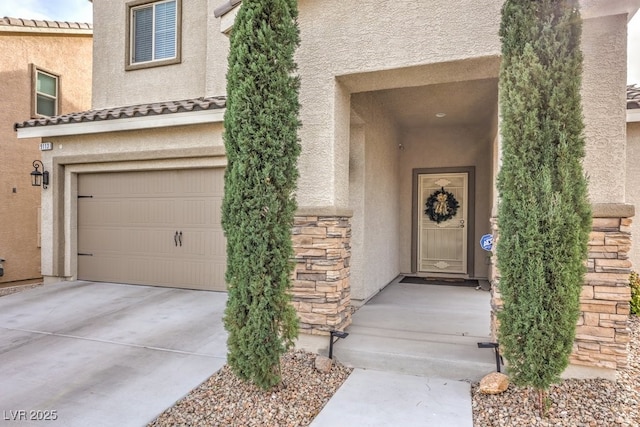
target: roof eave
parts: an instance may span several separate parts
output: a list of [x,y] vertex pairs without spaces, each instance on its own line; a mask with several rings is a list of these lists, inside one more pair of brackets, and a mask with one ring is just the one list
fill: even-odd
[[43,34],[52,34],[61,35],[59,34],[75,35],[77,36],[82,35],[93,36],[93,29],[63,28],[56,28],[34,27],[8,26],[0,26],[0,33],[20,33]]
[[580,12],[583,19],[588,19],[614,15],[627,14],[627,22],[630,20],[640,7],[640,0],[610,0],[606,1],[598,0],[580,0]]
[[142,117],[127,118],[58,124],[53,125],[21,127],[16,129],[18,139],[80,135],[157,128],[223,122],[225,108],[212,109],[168,114],[151,115]]
[[28,33],[53,34],[93,35],[93,25],[89,23],[62,21],[40,20],[35,19],[8,17],[0,18],[0,32],[9,33]]
[[219,17],[223,16],[231,11],[237,6],[241,3],[242,0],[228,0],[223,4],[214,9],[214,17],[218,18]]

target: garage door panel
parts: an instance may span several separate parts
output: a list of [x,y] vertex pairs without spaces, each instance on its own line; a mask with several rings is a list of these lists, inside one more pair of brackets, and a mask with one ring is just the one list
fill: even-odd
[[161,171],[85,174],[78,177],[79,196],[85,196],[78,199],[78,252],[93,256],[78,256],[78,278],[84,280],[156,285],[197,289],[225,290],[224,271],[226,267],[226,244],[220,224],[224,169],[204,169],[198,170]]
[[174,232],[169,230],[160,230],[154,229],[138,230],[133,227],[125,229],[119,229],[115,227],[85,227],[79,235],[79,241],[78,246],[79,252],[96,254],[107,253],[136,253],[147,254],[151,253],[168,254],[173,254],[174,250],[172,247],[174,240],[173,236]]

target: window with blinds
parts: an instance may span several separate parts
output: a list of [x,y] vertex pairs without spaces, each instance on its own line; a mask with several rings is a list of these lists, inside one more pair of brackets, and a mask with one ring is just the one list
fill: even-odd
[[128,19],[129,35],[129,45],[128,66],[148,65],[153,66],[179,62],[179,27],[180,5],[179,0],[151,1],[147,0],[129,3],[129,15]]

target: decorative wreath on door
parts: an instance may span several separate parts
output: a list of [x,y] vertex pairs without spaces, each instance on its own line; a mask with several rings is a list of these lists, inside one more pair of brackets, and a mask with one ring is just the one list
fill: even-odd
[[427,214],[431,220],[439,224],[452,218],[455,216],[459,207],[459,203],[455,198],[453,194],[447,191],[442,187],[441,189],[436,191],[430,195],[426,202],[426,207],[425,214]]

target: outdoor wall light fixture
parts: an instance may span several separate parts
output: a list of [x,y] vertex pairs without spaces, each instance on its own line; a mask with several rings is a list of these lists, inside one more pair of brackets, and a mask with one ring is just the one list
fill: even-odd
[[[34,170],[30,173],[32,181],[32,186],[42,186],[45,190],[49,184],[49,172],[45,171],[43,163],[39,160],[34,160],[33,163]],[[40,172],[40,166],[43,169]]]

